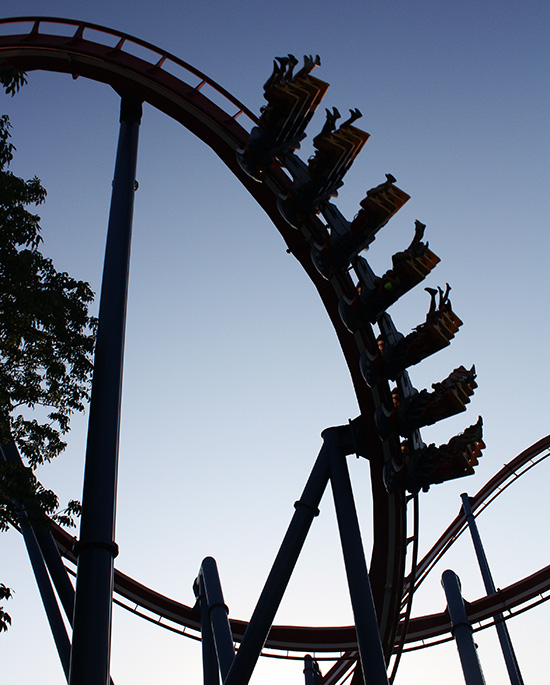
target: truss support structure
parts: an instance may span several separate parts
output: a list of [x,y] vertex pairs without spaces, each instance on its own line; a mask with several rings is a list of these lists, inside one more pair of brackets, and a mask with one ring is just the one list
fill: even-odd
[[[205,683],[218,685],[220,672],[223,685],[245,685],[249,682],[302,549],[313,520],[319,513],[319,505],[329,480],[332,486],[352,606],[354,614],[359,653],[364,681],[368,685],[388,685],[388,680],[375,609],[346,458],[358,449],[353,422],[347,425],[328,428],[322,432],[323,444],[300,499],[295,504],[295,511],[236,655],[232,642],[227,608],[224,602],[217,567],[213,558],[205,558],[194,586],[201,613]],[[313,678],[312,669],[305,668],[306,680]],[[212,665],[215,656],[218,668]]]

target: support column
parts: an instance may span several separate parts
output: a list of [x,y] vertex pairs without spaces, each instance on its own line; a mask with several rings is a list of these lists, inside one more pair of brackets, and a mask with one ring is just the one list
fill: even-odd
[[388,685],[386,666],[381,643],[378,624],[359,525],[346,458],[347,451],[334,449],[332,453],[330,476],[351,601],[364,680],[366,685]]
[[441,581],[446,595],[453,636],[456,642],[463,671],[466,685],[485,685],[485,681],[472,635],[472,628],[466,613],[464,602],[461,592],[460,580],[453,571],[448,570],[443,573]]
[[315,685],[322,681],[322,675],[317,661],[313,659],[311,655],[306,654],[304,658],[304,669],[303,671],[305,679],[305,685]]
[[32,529],[23,527],[22,531],[24,540],[40,594],[65,676],[68,680],[69,672],[70,646],[69,639],[55,595],[38,545]]
[[294,504],[296,509],[243,638],[224,685],[247,685],[249,681],[264,644],[308,533],[314,517],[319,513],[318,506],[328,482],[330,447],[325,441],[299,501]]
[[123,360],[130,251],[139,129],[142,113],[141,100],[123,95],[121,102],[120,127],[107,237],[99,315],[99,323],[96,347],[85,466],[80,537],[75,546],[78,562],[70,675],[70,685],[105,685],[109,682],[114,559],[119,551],[115,542],[115,527],[118,456]]
[[202,562],[200,575],[205,594],[205,600],[208,610],[208,618],[213,636],[220,673],[224,682],[235,656],[235,652],[228,615],[228,608],[224,601],[217,565],[213,557],[207,557]]
[[[13,501],[18,509],[18,515],[20,523],[20,531],[23,537],[31,565],[57,650],[65,676],[68,680],[69,673],[70,643],[60,610],[45,563],[41,550],[37,542],[36,532],[30,524],[24,507],[19,502]],[[12,442],[4,446],[0,446],[0,460],[23,465],[16,445]],[[49,532],[42,530],[43,535],[49,535]]]
[[203,578],[200,572],[193,587],[200,611],[201,619],[201,641],[203,665],[203,685],[219,685],[220,681],[218,659],[210,619]]
[[[474,516],[471,507],[469,498],[466,493],[462,493],[461,496],[464,513],[468,524],[477,558],[487,594],[494,594],[496,590],[488,562]],[[509,676],[512,685],[523,685],[523,681],[511,640],[508,629],[501,612],[495,615],[496,625],[495,625]]]

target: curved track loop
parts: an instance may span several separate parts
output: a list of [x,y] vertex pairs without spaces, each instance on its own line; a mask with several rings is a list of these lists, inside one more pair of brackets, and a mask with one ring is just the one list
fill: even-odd
[[[371,583],[380,626],[383,649],[388,659],[393,648],[403,587],[406,547],[406,504],[402,492],[388,497],[383,486],[381,473],[384,457],[373,420],[374,406],[371,394],[359,372],[359,357],[367,344],[373,347],[374,337],[370,329],[364,334],[368,339],[351,336],[340,321],[337,306],[342,294],[354,292],[354,284],[346,272],[338,274],[329,282],[320,276],[311,263],[309,239],[322,235],[324,227],[316,216],[309,215],[302,231],[293,230],[281,217],[276,206],[277,193],[289,191],[291,181],[278,164],[272,165],[263,184],[256,183],[242,172],[236,161],[235,150],[244,146],[248,136],[248,129],[256,120],[246,107],[202,73],[176,57],[145,42],[97,25],[48,17],[0,19],[0,57],[27,71],[40,70],[68,73],[75,78],[80,76],[111,85],[117,92],[136,96],[179,122],[208,145],[264,209],[315,286],[334,327],[349,369],[363,419],[372,475],[374,541],[370,567]],[[303,637],[296,644],[320,645],[341,643],[337,636],[344,630],[346,644],[354,642],[349,629],[296,627],[290,628],[274,627],[270,641],[274,646],[294,642],[295,638],[286,638],[287,631]],[[233,621],[237,640],[244,624]],[[187,616],[190,610],[180,605],[178,611]],[[219,105],[210,100],[206,93],[212,93]],[[127,581],[119,574],[119,586]],[[160,597],[145,588],[144,592]]]
[[[181,626],[186,630],[200,632],[200,617],[191,608],[152,590],[116,570],[115,575],[115,593],[126,601],[119,603],[131,610],[138,611],[138,607],[156,617],[154,621],[166,627]],[[546,567],[490,596],[481,598],[468,604],[468,615],[473,623],[491,620],[493,615],[499,612],[507,614],[516,613],[550,598],[550,566]],[[273,626],[265,648],[301,652],[311,651],[324,652],[335,652],[353,650],[356,646],[354,626],[342,627],[323,627]],[[547,436],[520,454],[511,462],[503,467],[472,499],[474,510],[481,511],[495,498],[495,493],[503,490],[507,482],[513,482],[518,477],[511,478],[513,473],[526,473],[525,465],[538,463],[542,459],[537,459],[544,451],[550,449],[550,436]],[[415,642],[432,640],[451,631],[446,611],[438,614],[412,618],[409,623],[404,642],[410,644]],[[72,562],[77,563],[71,549],[76,539],[54,523],[52,531],[62,555]],[[459,516],[418,566],[424,563],[436,548],[446,551],[442,541],[447,538],[455,540],[461,527]],[[236,641],[240,641],[246,627],[246,622],[231,619],[231,626]],[[166,625],[159,622],[163,619],[171,623]],[[397,643],[401,640],[401,623]]]

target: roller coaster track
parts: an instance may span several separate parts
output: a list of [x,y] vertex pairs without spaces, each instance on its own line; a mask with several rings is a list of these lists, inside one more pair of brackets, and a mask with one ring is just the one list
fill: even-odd
[[[120,572],[115,571],[115,588],[119,604],[169,629],[186,634],[190,637],[198,636],[200,629],[200,616],[189,607],[152,590]],[[468,614],[473,624],[485,622],[487,628],[493,615],[500,612],[512,615],[550,598],[550,565],[490,596],[481,598],[468,603]],[[266,649],[300,652],[314,651],[335,653],[353,650],[356,645],[354,626],[327,627],[273,626],[266,644]],[[550,436],[547,436],[524,451],[498,472],[472,499],[472,508],[478,515],[501,493],[512,483],[531,468],[550,455]],[[450,625],[446,611],[438,614],[415,617],[410,620],[405,640],[409,646],[420,641],[424,647],[433,644],[436,638],[449,633]],[[465,528],[466,523],[463,516],[459,515],[418,565],[425,577],[433,565],[427,563],[434,558],[439,559]],[[52,529],[57,544],[63,556],[71,562],[77,563],[72,551],[75,538],[54,523]],[[244,633],[246,622],[232,619],[231,624],[234,639],[239,641]]]
[[[359,357],[373,337],[370,327],[352,337],[338,315],[338,303],[342,295],[354,293],[354,285],[348,273],[340,272],[327,281],[315,269],[310,258],[310,242],[323,235],[324,227],[314,214],[308,215],[300,232],[291,228],[280,215],[276,203],[277,194],[290,190],[291,179],[276,162],[271,166],[263,184],[256,183],[243,173],[236,160],[235,151],[245,145],[251,127],[257,123],[256,117],[233,96],[198,70],[176,57],[146,42],[98,25],[57,18],[27,17],[0,20],[0,57],[25,71],[40,70],[66,73],[104,83],[121,93],[139,98],[176,120],[211,148],[265,211],[316,288],[337,335],[348,366],[360,409],[371,469],[374,538],[370,569],[373,594],[379,618],[383,649],[388,660],[400,635],[400,612],[411,591],[404,579],[407,542],[406,503],[403,493],[387,496],[382,482],[381,471],[385,456],[372,419],[378,399],[371,394],[359,371]],[[155,620],[165,627],[198,638],[201,620],[192,608],[164,596],[116,570],[115,585],[117,601],[127,608]],[[356,639],[354,627],[273,626],[266,643],[266,649],[302,652],[346,652],[353,661]],[[547,599],[544,595],[550,590],[550,566],[490,596],[469,604],[468,614],[473,622],[490,621],[495,612],[510,612],[515,608]],[[550,444],[549,436],[535,444],[502,469],[472,500],[472,509],[480,513],[494,497],[529,467]],[[415,591],[438,560],[464,529],[465,523],[460,514],[409,576]],[[403,643],[432,641],[450,630],[447,614],[410,618]],[[71,561],[75,560],[72,552],[73,538],[57,526],[53,526],[53,533],[62,554]],[[230,619],[234,640],[240,641],[247,624],[242,620]]]
[[[351,295],[355,289],[349,273],[342,271],[327,281],[315,270],[310,257],[310,241],[323,235],[324,226],[314,214],[308,216],[301,231],[291,228],[280,215],[276,205],[277,194],[290,190],[291,179],[276,162],[271,166],[262,185],[253,181],[239,168],[234,151],[245,146],[251,128],[256,122],[254,115],[224,89],[198,70],[176,57],[146,42],[98,25],[51,17],[20,17],[0,20],[0,57],[26,71],[41,70],[71,74],[73,78],[84,77],[110,85],[118,92],[139,98],[176,120],[210,147],[257,201],[277,228],[288,248],[300,263],[317,290],[337,335],[350,372],[361,413],[372,478],[374,540],[369,573],[379,622],[383,649],[388,659],[393,647],[403,584],[407,541],[405,496],[401,493],[388,496],[384,488],[381,475],[384,458],[382,445],[375,428],[373,418],[375,406],[373,398],[360,373],[359,358],[367,343],[365,336],[375,336],[370,329],[353,337],[344,326],[338,313],[338,303],[343,294]],[[308,627],[294,627],[303,635],[311,634],[313,644],[321,633],[328,644],[335,641],[329,636],[340,629],[312,629]]]

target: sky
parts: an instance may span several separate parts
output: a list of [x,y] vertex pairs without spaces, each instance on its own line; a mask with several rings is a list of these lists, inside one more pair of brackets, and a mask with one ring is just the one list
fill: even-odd
[[[465,323],[450,347],[410,370],[411,380],[419,390],[443,379],[455,366],[476,364],[479,386],[467,412],[422,431],[425,442],[443,443],[483,415],[486,448],[475,477],[433,487],[421,497],[421,556],[459,512],[461,491],[472,494],[521,451],[547,434],[548,334],[546,265],[549,245],[549,5],[542,1],[435,2],[321,1],[158,3],[17,0],[3,3],[2,16],[56,16],[88,21],[128,33],[171,52],[211,77],[257,114],[274,56],[320,54],[321,66],[315,74],[331,84],[322,107],[359,108],[364,116],[357,124],[372,135],[347,176],[335,204],[348,219],[353,218],[366,191],[392,173],[411,199],[379,235],[366,256],[378,274],[389,268],[391,255],[409,245],[416,218],[427,224],[426,239],[441,261],[424,285],[451,284],[453,309]],[[141,124],[126,343],[117,522],[118,568],[164,594],[192,605],[192,584],[204,556],[216,557],[230,615],[249,618],[321,444],[320,431],[358,415],[357,401],[337,340],[315,290],[262,210],[206,146],[175,122],[146,105]],[[57,266],[99,290],[118,128],[119,98],[108,86],[64,75],[32,72],[28,84],[14,99],[2,96],[2,111],[11,116],[16,154],[12,171],[27,178],[38,175],[49,194],[41,213],[45,252]],[[548,564],[548,459],[506,491],[477,521],[497,586],[504,587]],[[0,639],[3,683],[61,684],[63,676],[20,536],[13,531],[0,538],[0,581],[16,590],[8,605],[14,624]],[[327,493],[275,622],[288,624],[348,625],[352,618],[331,497]],[[200,645],[114,608],[112,674],[116,685],[201,683]],[[484,595],[471,544],[464,535],[428,578],[415,599],[413,616],[445,610],[440,578],[446,567],[457,571],[467,600]],[[526,684],[545,679],[548,603],[507,622]],[[456,647],[451,643],[403,656],[395,685],[463,683]],[[66,500],[81,496],[87,417],[77,416],[65,454],[38,472],[42,482]],[[372,541],[369,469],[365,461],[352,458],[349,463],[368,557]],[[419,286],[389,310],[397,327],[405,334],[424,319],[429,299]],[[251,684],[303,683],[301,663],[261,659]],[[475,634],[487,683],[507,682],[494,631]],[[305,161],[324,118],[320,107],[299,154]]]

